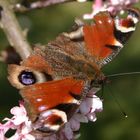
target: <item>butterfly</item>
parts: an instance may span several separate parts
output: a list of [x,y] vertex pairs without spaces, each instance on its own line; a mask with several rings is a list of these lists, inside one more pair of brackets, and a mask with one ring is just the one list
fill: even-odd
[[124,10],[128,13],[126,17],[113,16],[107,11],[100,12],[95,15],[91,24],[88,24],[78,20],[76,22],[76,29],[72,32],[60,34],[56,39],[48,43],[47,46],[37,46],[29,57],[21,62],[20,65],[13,64],[9,65],[8,70],[9,75],[8,78],[11,84],[15,87],[20,90],[20,94],[23,98],[25,103],[25,107],[35,130],[39,132],[44,133],[48,135],[52,134],[60,130],[69,120],[76,111],[82,101],[86,96],[87,93],[95,87],[101,87],[101,82],[105,77],[102,71],[102,67],[110,62],[120,51],[131,35],[135,30],[136,26],[139,21],[140,15],[138,10],[133,8],[129,8]]

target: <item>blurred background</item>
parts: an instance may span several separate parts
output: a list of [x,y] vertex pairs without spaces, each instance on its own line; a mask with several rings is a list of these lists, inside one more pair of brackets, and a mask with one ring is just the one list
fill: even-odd
[[[109,84],[106,84],[103,93],[103,98],[104,108],[103,112],[97,114],[97,121],[86,124],[82,124],[81,131],[81,136],[78,140],[86,140],[90,139],[101,140],[125,140],[123,139],[132,140],[140,140],[140,74],[135,75],[129,75],[120,77],[120,76],[108,79],[110,80]],[[34,10],[29,12],[17,14],[20,23],[24,29],[29,29],[28,38],[29,42],[32,44],[40,43],[45,44],[49,41],[54,39],[59,33],[69,30],[73,24],[74,18],[79,17],[85,13],[91,13],[91,2],[83,3],[76,3],[72,2],[74,3],[69,3],[50,7],[43,9],[38,10]],[[105,75],[108,75],[116,73],[140,71],[140,24],[139,24],[136,31],[131,38],[127,43],[125,47],[117,57],[110,63],[104,67],[103,71]],[[7,65],[1,62],[0,63],[0,121],[5,117],[10,117],[10,109],[14,106],[18,105],[18,102],[21,98],[18,93],[16,89],[10,85],[7,79]],[[8,42],[2,30],[0,30],[0,51],[8,46]],[[127,118],[123,115],[118,104],[116,102],[116,98],[124,111],[128,116]],[[140,4],[135,5],[140,7]]]

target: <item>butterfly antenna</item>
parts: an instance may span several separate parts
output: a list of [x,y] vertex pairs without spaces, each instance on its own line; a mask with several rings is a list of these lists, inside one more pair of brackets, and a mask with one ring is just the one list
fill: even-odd
[[109,92],[112,97],[115,101],[115,102],[118,106],[123,116],[126,118],[128,117],[126,113],[117,99],[115,95],[115,93],[114,95],[110,87],[109,88],[110,92]]
[[127,72],[125,73],[120,73],[108,75],[106,76],[107,78],[112,77],[122,76],[131,75],[135,75],[140,74],[140,72]]
[[[120,73],[108,75],[107,74],[106,78],[115,77],[122,76],[131,75],[135,75],[140,74],[140,72],[126,72],[124,73]],[[113,93],[111,89],[112,88],[109,88],[110,92],[109,92],[115,101],[121,111],[122,112],[123,116],[128,117],[124,110],[118,101],[116,97]]]

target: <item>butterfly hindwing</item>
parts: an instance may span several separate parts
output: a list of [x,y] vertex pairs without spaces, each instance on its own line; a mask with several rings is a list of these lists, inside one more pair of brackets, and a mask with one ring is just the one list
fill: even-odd
[[[53,112],[51,115],[51,111],[55,110],[55,111],[60,113],[60,112],[62,113],[58,115],[57,118],[61,119],[61,122],[59,122],[60,127],[61,126],[65,123],[66,123],[68,119],[69,119],[72,112],[75,112],[81,101],[82,97],[82,93],[84,85],[84,81],[76,80],[75,80],[72,78],[68,78],[62,80],[46,82],[34,85],[31,86],[27,88],[23,88],[20,93],[25,100],[26,107],[29,109],[28,113],[29,113],[35,124],[36,125],[40,122],[44,123],[44,126],[43,125],[42,126],[42,130],[43,128],[44,127],[44,132],[45,131],[45,120],[46,120],[51,117],[51,118],[56,117],[56,113],[54,116]],[[48,111],[50,112],[48,118],[46,116],[44,120],[42,118],[41,120],[39,119],[43,117],[43,114],[47,113]],[[47,124],[52,123],[50,118],[49,123],[48,121],[46,122]],[[49,131],[51,130],[48,127]]]

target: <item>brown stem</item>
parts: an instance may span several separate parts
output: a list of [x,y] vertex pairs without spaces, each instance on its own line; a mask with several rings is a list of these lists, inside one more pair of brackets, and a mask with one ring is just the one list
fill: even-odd
[[43,1],[40,1],[32,3],[30,7],[32,9],[40,8],[44,7],[48,7],[48,6],[62,3],[73,1],[74,0],[47,0]]
[[0,14],[1,18],[0,21],[0,25],[3,30],[4,31],[11,46],[14,47],[14,48],[19,55],[20,55],[22,59],[24,59],[28,57],[32,51],[32,50],[28,42],[25,37],[23,32],[18,22],[11,6],[8,2],[7,0],[0,0]]
[[31,10],[35,9],[44,8],[49,6],[63,3],[77,1],[75,0],[41,0],[43,1],[39,0],[31,3],[30,3],[28,7],[23,6],[19,4],[18,4],[14,7],[15,11],[17,11],[22,12]]

